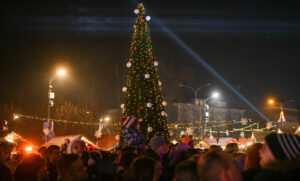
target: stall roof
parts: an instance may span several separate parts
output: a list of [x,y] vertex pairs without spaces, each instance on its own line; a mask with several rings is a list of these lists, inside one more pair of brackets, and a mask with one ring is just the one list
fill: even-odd
[[60,136],[56,136],[50,140],[46,142],[42,145],[40,146],[45,146],[47,147],[51,145],[55,145],[60,146],[65,143],[65,139],[67,139],[67,138],[71,141],[75,139],[80,139],[91,145],[96,148],[98,148],[98,146],[94,144],[94,143],[89,140],[84,136],[80,134],[76,134],[78,135],[68,135]]

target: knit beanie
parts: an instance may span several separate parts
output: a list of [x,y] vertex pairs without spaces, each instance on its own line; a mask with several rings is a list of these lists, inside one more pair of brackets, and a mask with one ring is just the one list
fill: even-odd
[[156,150],[161,146],[165,144],[165,141],[159,136],[153,136],[150,140],[150,145],[153,151],[154,150],[155,151]]
[[300,155],[300,136],[293,134],[270,134],[265,137],[265,140],[274,156],[277,160],[289,160],[298,158]]

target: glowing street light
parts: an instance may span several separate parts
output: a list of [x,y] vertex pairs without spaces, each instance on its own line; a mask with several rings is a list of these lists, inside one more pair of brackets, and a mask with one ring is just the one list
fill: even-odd
[[220,94],[219,92],[213,92],[211,96],[211,97],[217,99],[215,98],[219,98]]
[[50,108],[54,106],[54,102],[55,94],[52,90],[53,86],[52,87],[52,83],[56,78],[57,77],[61,77],[65,76],[67,72],[66,71],[65,69],[59,69],[53,77],[49,80],[49,84],[48,99],[48,112],[47,123],[48,121],[47,129],[44,129],[45,137],[46,138],[45,141],[46,141],[49,139],[47,138],[49,133],[53,135],[54,133],[54,124],[53,120],[50,124]]
[[59,76],[62,76],[66,75],[66,70],[65,69],[61,69],[57,71],[57,75]]
[[103,119],[107,122],[110,121],[110,117],[105,117],[105,119]]

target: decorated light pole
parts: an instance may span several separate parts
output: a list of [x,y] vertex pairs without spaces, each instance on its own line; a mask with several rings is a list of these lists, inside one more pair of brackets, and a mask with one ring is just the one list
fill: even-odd
[[60,77],[65,75],[67,70],[61,69],[57,71],[56,75],[52,77],[49,81],[48,99],[48,111],[47,122],[44,123],[44,126],[43,131],[45,135],[45,141],[48,141],[50,137],[50,136],[54,136],[54,125],[53,121],[49,121],[51,120],[50,116],[51,112],[51,107],[55,106],[54,105],[54,102],[55,94],[52,89],[53,89],[53,87],[52,83],[56,78],[56,77],[60,76]]

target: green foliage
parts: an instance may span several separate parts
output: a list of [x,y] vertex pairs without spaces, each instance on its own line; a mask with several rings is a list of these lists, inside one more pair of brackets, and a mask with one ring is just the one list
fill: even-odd
[[[144,121],[140,121],[142,133],[145,137],[147,144],[151,137],[155,135],[163,136],[167,142],[169,139],[167,120],[167,114],[164,115],[165,108],[162,104],[163,100],[161,90],[161,84],[158,78],[157,68],[154,64],[155,60],[152,53],[152,46],[148,27],[144,7],[141,2],[138,6],[139,13],[137,15],[130,51],[130,57],[129,62],[131,65],[128,70],[127,87],[123,112],[123,117],[132,116],[136,117]],[[153,132],[148,132],[149,127],[153,128]],[[149,79],[145,76],[149,74]],[[151,108],[149,105],[150,102]]]

